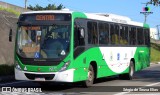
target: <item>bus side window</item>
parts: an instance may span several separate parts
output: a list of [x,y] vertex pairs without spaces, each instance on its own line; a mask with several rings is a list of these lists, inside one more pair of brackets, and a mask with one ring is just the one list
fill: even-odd
[[105,45],[109,43],[109,24],[105,23],[99,23],[98,28],[99,26],[99,43],[101,44],[105,44]]
[[74,24],[74,45],[75,49],[79,44],[78,37],[78,28],[76,24]]
[[129,30],[129,39],[130,43],[128,44],[132,45],[136,45],[136,32],[137,34],[136,29],[135,27],[130,27]]
[[149,29],[144,29],[145,41],[145,45],[149,45],[150,43],[150,41],[149,38],[150,40]]
[[128,44],[128,27],[126,26],[120,26],[120,43],[121,45],[125,45]]
[[84,46],[85,44],[85,34],[84,37],[82,37],[82,33],[81,35],[83,29],[83,33],[84,35],[85,33],[85,27],[84,29],[85,21],[82,19],[76,19],[74,23],[74,47],[76,48],[78,46]]
[[119,25],[112,25],[111,23],[110,33],[111,31],[111,44],[119,44]]
[[137,28],[137,35],[138,45],[144,45],[144,37],[143,28]]
[[95,22],[90,22],[90,20],[87,24],[88,32],[88,43],[91,44],[97,44],[98,42],[98,36],[97,27],[97,23]]
[[74,47],[76,48],[78,46],[82,46],[86,43],[84,43],[84,38],[81,38],[80,31],[80,27],[77,27],[75,24],[74,31]]
[[112,23],[110,26],[110,35],[111,39],[110,37],[111,41],[111,44],[115,44],[114,37],[113,38],[114,32],[114,25]]

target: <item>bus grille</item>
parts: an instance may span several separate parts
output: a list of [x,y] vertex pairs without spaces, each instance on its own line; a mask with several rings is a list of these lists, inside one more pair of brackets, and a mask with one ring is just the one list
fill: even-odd
[[25,73],[25,75],[28,79],[33,80],[35,80],[35,78],[45,78],[45,80],[52,80],[54,78],[55,74],[31,74]]

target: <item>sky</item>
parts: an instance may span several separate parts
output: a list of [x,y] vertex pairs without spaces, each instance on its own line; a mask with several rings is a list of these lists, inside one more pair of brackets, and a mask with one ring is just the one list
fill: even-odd
[[[37,4],[44,7],[48,5],[49,4],[54,4],[58,6],[60,4],[64,5],[67,8],[73,11],[78,11],[90,13],[111,13],[119,15],[126,16],[130,18],[134,21],[141,22],[143,23],[144,21],[144,15],[139,13],[142,12],[144,7],[147,6],[143,3],[145,3],[151,0],[27,0],[27,6],[31,5],[34,6]],[[149,6],[151,12],[153,12],[153,14],[148,15],[147,18],[147,22],[150,26],[151,27],[156,28],[157,25],[160,25],[160,6],[147,5]],[[1,1],[5,2],[19,6],[23,7],[25,6],[24,1],[26,0],[0,0]]]

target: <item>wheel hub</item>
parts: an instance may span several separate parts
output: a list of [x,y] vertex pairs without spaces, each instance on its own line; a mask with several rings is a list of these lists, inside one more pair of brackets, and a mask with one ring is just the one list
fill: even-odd
[[93,74],[90,70],[88,73],[88,80],[91,81],[93,80]]

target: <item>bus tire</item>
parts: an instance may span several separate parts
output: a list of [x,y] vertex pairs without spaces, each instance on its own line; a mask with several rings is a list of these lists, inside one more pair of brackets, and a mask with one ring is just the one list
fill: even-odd
[[88,75],[88,79],[87,80],[83,82],[83,86],[85,87],[89,87],[93,85],[94,79],[94,70],[92,65],[89,66]]
[[129,72],[130,73],[124,74],[120,74],[119,77],[121,79],[128,80],[132,80],[133,79],[134,69],[134,65],[133,61],[130,61]]

